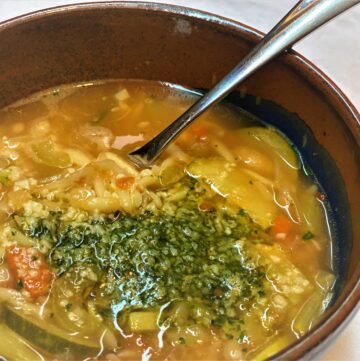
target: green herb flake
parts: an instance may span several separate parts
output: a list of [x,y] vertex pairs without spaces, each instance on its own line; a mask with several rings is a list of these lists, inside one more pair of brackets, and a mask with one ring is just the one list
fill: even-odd
[[99,123],[103,121],[108,116],[111,111],[111,109],[106,109],[101,111],[100,111],[96,117],[94,118],[92,122],[95,123]]
[[311,231],[307,231],[302,237],[303,240],[310,240],[314,238],[315,237],[313,233]]
[[17,281],[16,285],[16,289],[18,290],[22,290],[24,287],[23,281],[21,279]]
[[186,342],[185,338],[183,337],[179,337],[178,342],[180,344],[185,344]]

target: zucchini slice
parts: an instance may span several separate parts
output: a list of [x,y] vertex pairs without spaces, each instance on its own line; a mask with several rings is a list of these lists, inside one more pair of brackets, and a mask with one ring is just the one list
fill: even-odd
[[33,160],[40,164],[44,164],[51,167],[60,168],[66,168],[72,165],[72,161],[69,155],[65,151],[56,150],[53,142],[49,140],[45,141],[42,141],[31,145],[31,153]]
[[207,183],[218,193],[225,197],[233,204],[246,210],[252,219],[264,228],[269,227],[276,216],[277,208],[273,200],[273,193],[265,187],[257,180],[243,170],[242,168],[232,164],[223,159],[217,158],[202,158],[194,161],[185,169],[190,177],[203,179]]
[[24,340],[20,339],[18,335],[4,324],[0,324],[0,358],[5,357],[8,361],[15,360],[38,361],[43,361],[43,358],[27,344]]
[[68,360],[80,358],[93,357],[99,354],[101,348],[99,344],[86,339],[75,339],[52,324],[43,322],[27,315],[20,314],[18,311],[13,309],[8,306],[4,306],[2,316],[5,323],[8,327],[27,340],[31,343],[54,355],[63,356]]
[[299,162],[298,157],[295,151],[286,139],[281,134],[271,127],[267,128],[261,127],[249,127],[237,130],[236,134],[242,139],[246,137],[265,144],[271,147],[288,166],[295,170],[299,170]]

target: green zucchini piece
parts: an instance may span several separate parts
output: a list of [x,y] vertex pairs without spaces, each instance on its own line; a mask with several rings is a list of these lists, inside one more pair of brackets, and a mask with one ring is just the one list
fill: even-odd
[[21,340],[19,336],[13,331],[4,324],[0,324],[0,358],[3,357],[10,361],[22,360],[31,361],[40,361],[44,359],[27,344],[24,340]]
[[47,321],[46,323],[28,315],[24,315],[13,309],[8,306],[4,306],[2,317],[6,325],[11,329],[31,343],[54,355],[66,356],[67,359],[76,359],[80,357],[84,358],[89,357],[93,357],[99,354],[101,348],[99,344],[86,339],[75,339]]

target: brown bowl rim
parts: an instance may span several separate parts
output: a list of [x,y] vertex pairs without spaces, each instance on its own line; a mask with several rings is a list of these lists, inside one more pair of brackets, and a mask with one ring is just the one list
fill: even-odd
[[[211,23],[225,31],[243,35],[248,42],[258,42],[265,35],[261,31],[237,21],[201,10],[181,6],[162,3],[134,1],[97,1],[63,5],[42,9],[22,15],[0,22],[0,37],[2,31],[39,19],[59,15],[70,12],[89,11],[108,9],[121,9],[160,12],[169,16],[173,15],[185,17]],[[327,316],[328,317],[317,324],[311,331],[283,350],[270,358],[271,360],[280,359],[308,359],[316,353],[324,351],[327,346],[324,340],[333,341],[339,332],[343,330],[360,307],[360,268],[358,268],[355,275],[352,279],[350,289],[344,297],[342,304]],[[291,49],[280,59],[308,80],[311,85],[315,86],[322,95],[326,97],[327,102],[345,122],[347,126],[352,132],[354,138],[360,150],[360,115],[356,108],[338,86],[321,70],[313,63],[296,51]]]

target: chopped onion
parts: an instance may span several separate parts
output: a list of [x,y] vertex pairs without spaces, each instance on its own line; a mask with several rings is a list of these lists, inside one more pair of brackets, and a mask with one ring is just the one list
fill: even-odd
[[115,94],[115,98],[120,102],[121,101],[123,101],[129,98],[130,96],[130,95],[126,88],[125,88],[121,90]]

